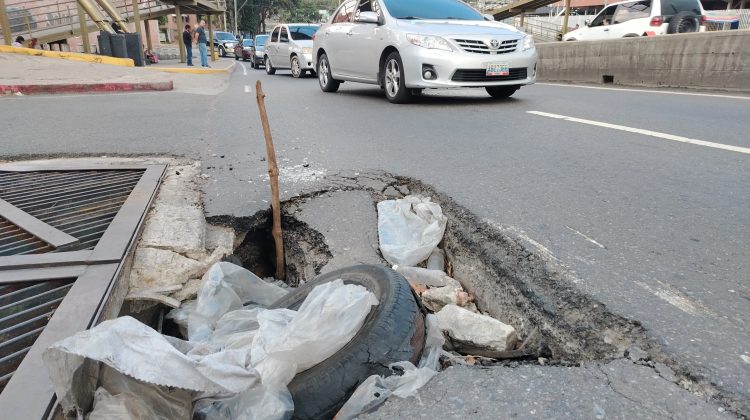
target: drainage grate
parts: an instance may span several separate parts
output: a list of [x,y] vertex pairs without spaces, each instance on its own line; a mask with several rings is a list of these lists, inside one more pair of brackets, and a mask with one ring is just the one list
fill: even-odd
[[96,171],[0,172],[0,199],[41,221],[75,238],[78,242],[57,249],[4,218],[0,218],[0,256],[15,255],[36,254],[60,251],[85,250],[94,248],[133,189],[143,175],[144,170],[119,170],[117,171]]
[[40,419],[49,417],[55,411],[55,398],[42,357],[43,350],[63,338],[91,327],[102,320],[116,315],[120,308],[124,284],[118,281],[127,257],[131,253],[140,228],[166,168],[165,164],[124,166],[95,164],[84,166],[74,164],[40,165],[17,163],[0,164],[0,412],[11,413],[17,418]]
[[13,283],[5,285],[0,285],[0,393],[4,388],[29,350],[46,326],[49,320],[72,286],[75,278],[35,283]]

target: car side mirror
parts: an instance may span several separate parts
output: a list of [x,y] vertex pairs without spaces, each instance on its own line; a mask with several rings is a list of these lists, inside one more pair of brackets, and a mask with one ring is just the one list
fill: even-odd
[[590,27],[590,22],[589,20],[585,20],[584,23],[584,25],[588,27],[589,25]]
[[368,11],[364,11],[366,12],[361,12],[355,21],[359,23],[378,24],[380,20],[378,15],[376,12]]
[[488,21],[495,21],[495,19],[493,15],[487,14],[483,14],[484,19]]

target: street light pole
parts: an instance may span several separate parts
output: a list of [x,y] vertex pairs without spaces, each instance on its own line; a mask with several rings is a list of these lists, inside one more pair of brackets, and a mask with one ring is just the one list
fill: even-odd
[[238,32],[237,13],[238,15],[237,0],[231,0],[233,1],[234,9],[233,22],[234,20],[234,35],[237,36]]

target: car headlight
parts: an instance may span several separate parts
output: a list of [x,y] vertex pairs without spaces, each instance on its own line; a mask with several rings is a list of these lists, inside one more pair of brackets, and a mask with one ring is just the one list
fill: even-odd
[[413,34],[407,34],[407,40],[411,43],[417,46],[429,49],[436,49],[448,51],[452,51],[453,50],[449,43],[443,38],[436,36],[423,35]]
[[301,49],[302,54],[312,54],[313,49],[309,47],[306,47]]
[[528,35],[524,38],[523,43],[522,50],[525,51],[530,49],[534,49],[535,47],[534,41],[532,36]]

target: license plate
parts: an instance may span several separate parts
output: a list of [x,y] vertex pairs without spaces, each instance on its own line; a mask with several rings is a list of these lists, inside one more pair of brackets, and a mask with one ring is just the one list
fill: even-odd
[[486,76],[509,76],[509,68],[507,63],[488,63],[486,69]]

